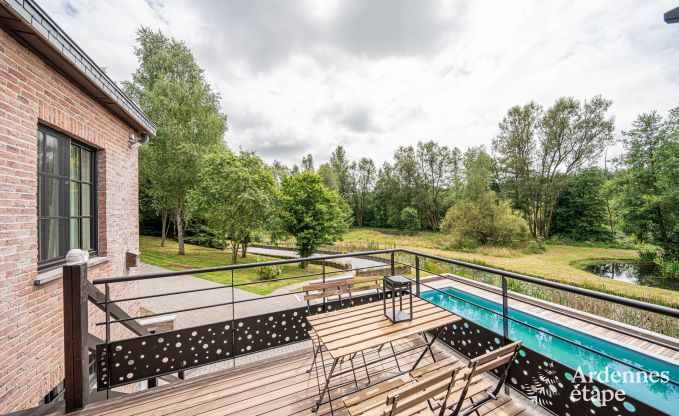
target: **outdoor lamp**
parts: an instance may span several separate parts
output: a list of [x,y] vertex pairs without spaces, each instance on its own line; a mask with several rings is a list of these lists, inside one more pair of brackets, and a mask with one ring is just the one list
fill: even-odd
[[[383,279],[383,310],[388,319],[395,323],[411,321],[413,317],[412,280],[399,275],[394,276],[385,276]],[[407,292],[408,299],[404,301],[404,297]],[[390,298],[386,297],[389,292]],[[404,309],[404,302],[406,305],[406,309]]]

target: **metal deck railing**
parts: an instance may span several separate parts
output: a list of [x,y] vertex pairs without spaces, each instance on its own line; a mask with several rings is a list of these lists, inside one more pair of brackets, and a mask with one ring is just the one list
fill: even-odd
[[[307,315],[349,306],[326,298],[312,308],[302,306],[258,315],[241,317],[236,312],[239,305],[305,293],[299,290],[247,299],[236,300],[236,289],[266,283],[305,279],[325,281],[343,274],[371,270],[393,276],[398,268],[408,273],[415,282],[415,296],[421,296],[422,291],[432,291],[456,298],[502,318],[502,333],[498,334],[467,319],[461,324],[445,329],[440,341],[470,358],[510,342],[509,322],[525,326],[640,372],[649,371],[604,351],[597,350],[513,317],[509,313],[509,301],[524,301],[509,289],[510,281],[516,281],[624,307],[659,315],[679,325],[679,310],[465,262],[405,249],[388,249],[351,253],[346,253],[186,270],[100,278],[88,284],[84,265],[66,266],[64,276],[65,292],[85,288],[91,302],[104,312],[105,319],[95,324],[105,327],[105,340],[74,333],[82,330],[83,326],[69,323],[77,313],[78,305],[65,315],[68,340],[88,338],[85,350],[96,350],[97,390],[108,392],[115,387],[147,380],[150,387],[155,386],[158,377],[174,380],[174,375],[189,369],[226,360],[233,360],[237,357],[309,339],[305,329]],[[580,388],[566,379],[576,370],[523,346],[520,357],[512,368],[508,384],[555,414],[584,414],[593,410],[598,414],[619,414],[615,410],[590,401],[577,403],[569,400],[573,391]],[[231,272],[231,283],[223,286],[112,298],[111,286],[115,284],[176,276],[205,274],[214,272]],[[456,279],[447,273],[435,270],[432,263],[490,275],[498,287],[491,291],[502,299],[502,308],[500,312],[442,290],[428,281],[433,277],[456,284]],[[120,307],[120,303],[174,295],[190,295],[213,290],[224,291],[231,297],[223,302],[141,315],[130,316]],[[225,306],[230,308],[230,315],[215,323],[150,335],[137,321],[160,315],[176,314]],[[306,273],[274,279],[237,283],[235,277],[238,270],[312,262],[321,265],[321,272]],[[70,378],[67,370],[66,385],[66,408],[70,411],[87,403],[87,393],[78,377]],[[379,258],[380,265],[342,270],[327,270],[326,263],[334,260],[361,256]],[[654,404],[627,397],[628,405],[640,412],[661,415],[665,413]],[[122,340],[111,339],[112,325],[122,325],[139,336]],[[375,302],[381,299],[379,294],[370,293],[353,298],[353,303]],[[67,358],[75,361],[65,367],[77,367],[83,348],[68,353],[69,345],[67,341]],[[187,352],[197,347],[205,349],[211,354],[197,354],[189,360]],[[132,356],[146,356],[149,362],[144,369]],[[592,384],[601,391],[614,389],[595,380]],[[273,333],[274,337],[252,336],[259,331]],[[676,380],[670,379],[666,383],[679,387]],[[78,298],[65,293],[65,306],[68,298]],[[490,291],[485,285],[477,285],[482,290]],[[622,328],[612,327],[614,331],[625,332]],[[536,380],[546,383],[542,386],[536,385]],[[217,343],[223,348],[212,348]],[[666,348],[677,348],[669,343]],[[69,395],[69,389],[77,393]]]

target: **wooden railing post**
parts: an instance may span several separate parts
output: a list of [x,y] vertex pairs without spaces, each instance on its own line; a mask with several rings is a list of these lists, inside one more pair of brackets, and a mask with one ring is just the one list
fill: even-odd
[[88,340],[88,299],[86,283],[87,279],[87,261],[76,264],[68,264],[63,267],[64,335],[65,372],[64,385],[65,412],[71,412],[82,408],[87,404],[89,396],[89,377]]

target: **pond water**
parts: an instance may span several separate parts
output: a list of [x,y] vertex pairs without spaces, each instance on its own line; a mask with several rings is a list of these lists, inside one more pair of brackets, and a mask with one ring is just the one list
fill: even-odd
[[589,265],[585,269],[590,272],[600,276],[634,284],[645,286],[665,288],[679,291],[679,280],[659,277],[657,269],[650,267],[642,267],[638,262],[612,262]]

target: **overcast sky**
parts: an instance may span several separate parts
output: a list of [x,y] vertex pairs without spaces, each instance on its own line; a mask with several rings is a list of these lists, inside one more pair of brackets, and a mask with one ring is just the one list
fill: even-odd
[[662,14],[677,5],[676,0],[544,1],[310,0],[236,0],[228,1],[120,0],[114,1],[42,0],[45,10],[115,81],[128,80],[137,65],[133,52],[136,29],[142,24],[184,41],[193,51],[212,86],[220,92],[229,127],[225,138],[232,149],[254,150],[267,161],[277,159],[287,163],[299,163],[303,154],[312,153],[316,162],[325,161],[336,144],[344,144],[351,158],[372,157],[379,164],[391,157],[398,146],[431,139],[463,149],[480,143],[489,146],[497,131],[497,125],[509,107],[534,100],[548,107],[560,95],[585,99],[599,93],[614,101],[611,112],[616,118],[616,136],[640,113],[656,109],[663,112],[679,104],[679,25],[665,25]]

